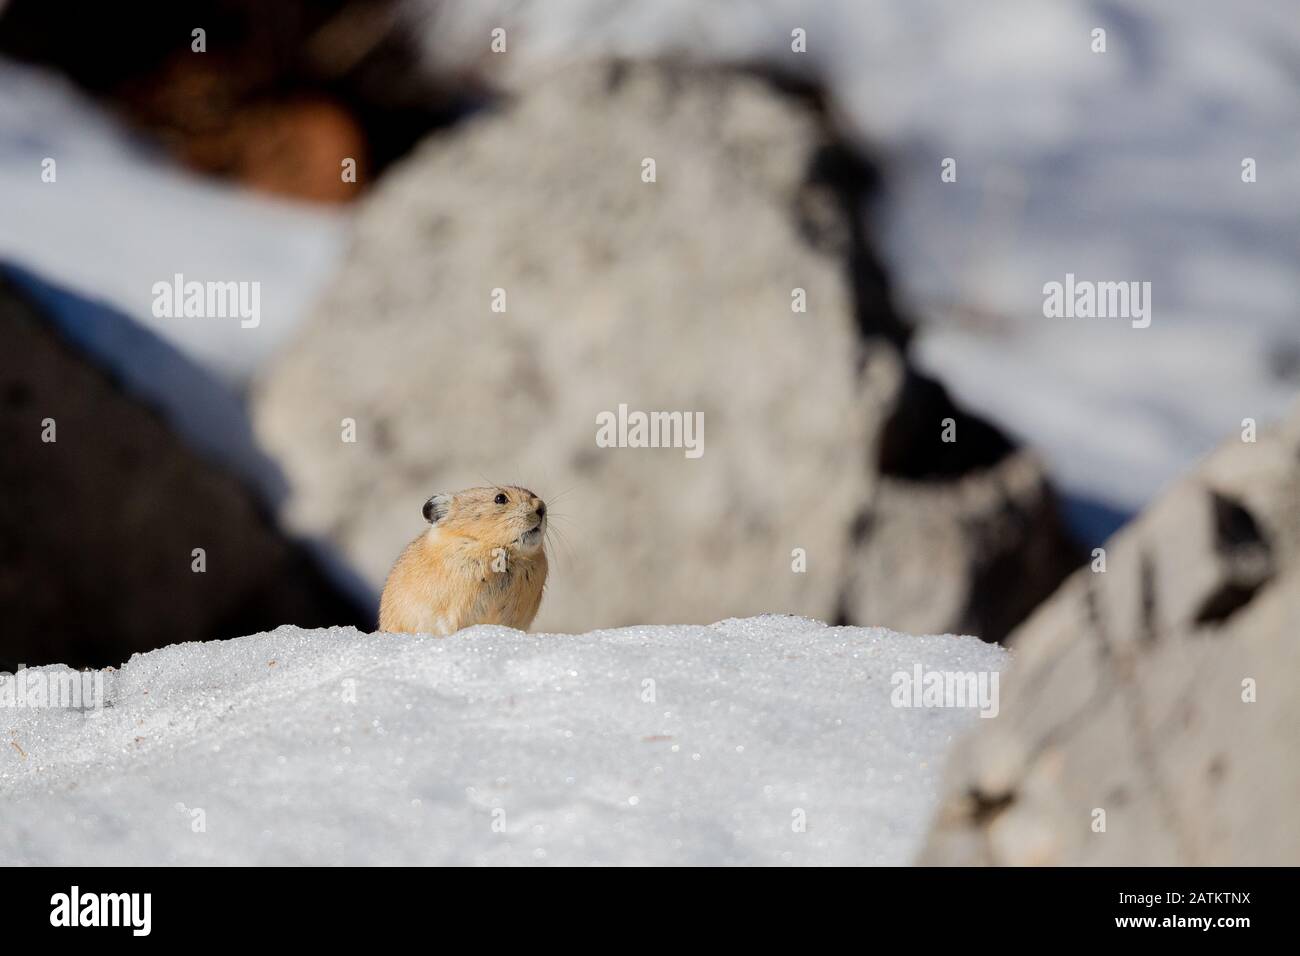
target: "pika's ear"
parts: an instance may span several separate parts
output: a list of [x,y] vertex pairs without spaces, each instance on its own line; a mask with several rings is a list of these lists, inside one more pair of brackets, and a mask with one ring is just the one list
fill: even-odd
[[426,521],[434,525],[447,514],[452,498],[449,494],[436,494],[427,500],[423,507],[423,515]]

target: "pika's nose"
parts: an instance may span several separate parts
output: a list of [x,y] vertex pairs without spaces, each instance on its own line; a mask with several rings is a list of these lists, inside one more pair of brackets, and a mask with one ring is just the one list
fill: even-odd
[[537,500],[535,508],[535,512],[539,518],[544,518],[546,513],[546,506],[544,502],[540,500]]

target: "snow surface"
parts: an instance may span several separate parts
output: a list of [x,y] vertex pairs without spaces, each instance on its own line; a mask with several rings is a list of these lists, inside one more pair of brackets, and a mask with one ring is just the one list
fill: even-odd
[[[23,707],[5,710],[0,766],[0,864],[784,864],[904,864],[917,852],[936,800],[943,759],[954,737],[980,721],[975,710],[891,707],[891,674],[920,663],[934,670],[1002,671],[1009,653],[970,637],[911,637],[876,628],[834,628],[799,617],[768,616],[704,626],[636,626],[577,635],[543,635],[481,625],[444,638],[291,628],[227,641],[176,645],[136,656],[120,670],[105,673],[107,705],[99,713]],[[795,832],[796,810],[806,813],[806,832]],[[654,680],[654,702],[644,702],[645,680]]]

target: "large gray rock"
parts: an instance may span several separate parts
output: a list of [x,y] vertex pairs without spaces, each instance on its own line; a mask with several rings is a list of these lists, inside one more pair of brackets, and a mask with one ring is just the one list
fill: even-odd
[[[951,864],[1263,865],[1300,863],[1300,697],[1293,688],[1300,666],[1300,421],[1299,408],[1288,422],[1254,443],[1233,439],[1105,546],[1105,572],[1081,569],[1010,637],[1018,658],[1004,679],[1001,714],[959,747],[949,766],[948,791],[921,862]],[[1093,830],[1098,811],[1104,811],[1105,832]]]
[[[941,632],[992,622],[983,635],[995,639],[1009,626],[973,599],[971,558],[996,536],[995,554],[1026,555],[1010,607],[1023,613],[1067,573],[1069,553],[1042,481],[1007,482],[1000,469],[1042,474],[990,428],[971,420],[955,445],[939,445],[943,417],[959,413],[905,362],[905,326],[890,306],[882,273],[862,233],[858,202],[869,184],[866,168],[830,134],[818,109],[754,75],[659,64],[604,64],[565,69],[517,100],[429,140],[385,179],[361,208],[352,256],[291,349],[267,372],[254,397],[258,434],[284,465],[297,492],[288,512],[297,527],[333,539],[372,583],[379,584],[404,543],[421,528],[420,507],[431,492],[490,482],[526,484],[550,500],[560,539],[537,629],[578,631],[630,623],[703,621],[775,610]],[[703,456],[690,460],[681,449],[597,448],[597,416],[626,404],[631,410],[701,412],[704,417]],[[999,490],[943,517],[967,525],[961,548],[929,547],[906,493],[990,481]],[[951,590],[951,601],[863,604],[852,593],[860,587]],[[876,543],[858,532],[868,523],[892,529]],[[894,561],[884,544],[912,555],[929,548],[924,560]],[[342,420],[356,420],[356,442],[342,441]],[[795,288],[807,294],[807,313],[791,310]],[[494,289],[505,290],[507,312],[492,312]],[[656,182],[643,182],[643,160],[654,159]],[[797,548],[806,554],[807,573],[792,571]],[[997,516],[1010,513],[1033,517],[1009,526]]]

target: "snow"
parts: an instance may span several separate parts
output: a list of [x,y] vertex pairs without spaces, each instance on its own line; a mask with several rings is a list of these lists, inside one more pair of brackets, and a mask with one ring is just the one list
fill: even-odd
[[[133,657],[122,669],[103,673],[106,705],[99,710],[8,708],[0,748],[0,864],[862,864],[905,864],[917,853],[936,800],[944,756],[954,738],[981,721],[975,709],[892,707],[891,675],[914,668],[997,674],[1009,663],[1007,651],[966,636],[911,637],[876,628],[834,628],[802,618],[775,615],[703,626],[633,626],[578,635],[532,634],[482,625],[446,638],[290,628],[228,641],[176,645]],[[55,675],[57,666],[23,672]]]

